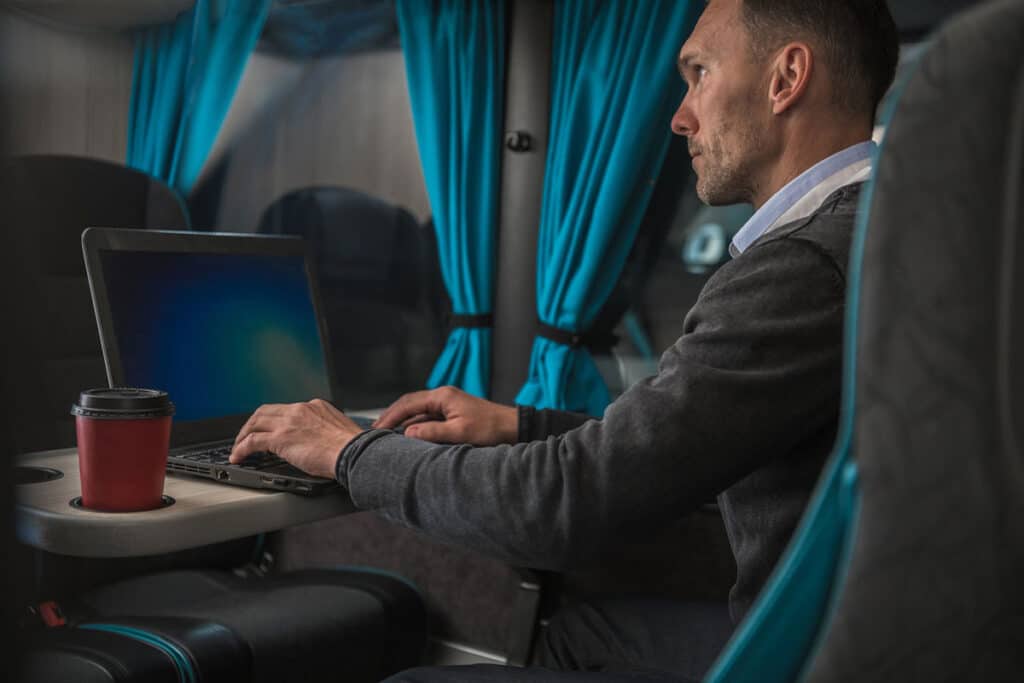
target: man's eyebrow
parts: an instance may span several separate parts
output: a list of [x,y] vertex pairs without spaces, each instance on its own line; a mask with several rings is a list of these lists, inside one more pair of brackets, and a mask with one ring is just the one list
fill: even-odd
[[699,52],[691,50],[680,54],[677,60],[677,68],[680,74],[684,76],[686,72],[699,57]]

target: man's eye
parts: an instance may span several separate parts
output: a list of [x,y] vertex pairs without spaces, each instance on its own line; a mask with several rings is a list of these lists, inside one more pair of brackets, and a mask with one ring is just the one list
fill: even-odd
[[697,66],[695,70],[696,70],[697,77],[698,81],[702,80],[706,76],[708,72],[706,68],[702,66]]

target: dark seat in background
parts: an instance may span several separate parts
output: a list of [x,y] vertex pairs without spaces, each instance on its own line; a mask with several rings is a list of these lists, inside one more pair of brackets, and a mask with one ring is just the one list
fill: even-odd
[[174,192],[158,180],[110,162],[76,157],[42,155],[21,157],[12,162],[2,205],[9,221],[3,248],[17,252],[17,272],[7,275],[16,295],[29,298],[32,305],[25,307],[29,319],[10,321],[30,359],[8,359],[7,371],[16,374],[21,398],[15,405],[16,447],[22,452],[74,446],[74,421],[68,409],[81,388],[107,384],[79,240],[80,233],[90,225],[127,228],[188,229],[188,218],[183,204]]
[[[230,572],[251,557],[253,543],[244,540],[166,556],[128,560],[94,560],[62,557],[21,547],[21,584],[26,603],[57,598],[69,618],[70,627],[36,635],[26,680],[73,679],[76,671],[92,670],[98,680],[158,680],[167,674],[168,654],[153,658],[152,643],[133,642],[108,645],[129,631],[178,646],[199,680],[378,680],[394,670],[417,664],[426,639],[424,608],[417,591],[397,577],[357,570],[293,572],[264,576],[259,571]],[[107,385],[80,245],[80,235],[86,226],[187,229],[186,209],[170,189],[147,175],[106,161],[60,156],[29,156],[2,160],[4,181],[0,194],[8,228],[6,248],[17,252],[16,267],[5,275],[3,296],[18,297],[23,318],[10,321],[12,352],[3,359],[5,380],[18,391],[13,437],[20,452],[74,446],[74,425],[68,409],[81,388]]]
[[420,225],[408,211],[356,190],[340,187],[313,187],[292,191],[274,201],[264,212],[258,229],[260,233],[298,235],[308,240],[316,262],[340,400],[349,408],[385,407],[402,392],[423,387],[443,344],[443,291],[433,230]]

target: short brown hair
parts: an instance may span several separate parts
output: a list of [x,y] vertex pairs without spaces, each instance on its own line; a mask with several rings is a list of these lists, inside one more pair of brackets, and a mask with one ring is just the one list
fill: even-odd
[[742,19],[752,39],[752,51],[758,60],[790,40],[805,38],[823,50],[825,60],[834,75],[833,97],[836,104],[853,112],[873,115],[882,97],[893,82],[899,55],[899,41],[897,28],[885,0],[742,0]]

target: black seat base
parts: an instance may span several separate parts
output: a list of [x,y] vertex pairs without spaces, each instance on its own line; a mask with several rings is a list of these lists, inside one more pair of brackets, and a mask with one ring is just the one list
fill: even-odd
[[[251,655],[252,681],[296,681],[323,680],[374,681],[418,663],[426,642],[426,615],[421,598],[412,586],[390,575],[355,569],[311,570],[260,578],[242,578],[222,571],[175,571],[123,580],[90,592],[64,608],[72,624],[119,623],[166,630],[182,619],[229,632]],[[179,640],[195,661],[200,677],[205,680],[219,680],[206,674],[222,670],[223,660],[209,657],[207,642],[200,632],[165,632],[168,637]],[[235,668],[241,666],[238,658],[233,658]]]
[[136,681],[177,683],[183,681],[249,680],[252,676],[252,660],[249,648],[230,629],[196,619],[135,617],[115,619],[101,623],[87,623],[74,627],[64,627],[40,630],[30,638],[17,680],[29,683],[66,680],[87,683],[126,683]]

